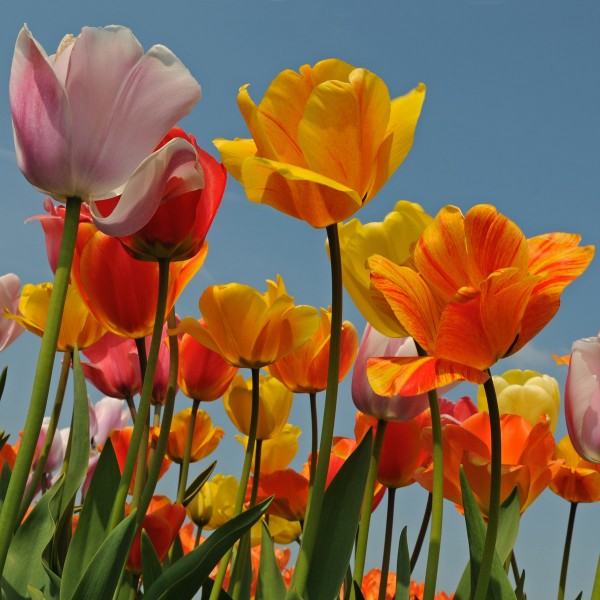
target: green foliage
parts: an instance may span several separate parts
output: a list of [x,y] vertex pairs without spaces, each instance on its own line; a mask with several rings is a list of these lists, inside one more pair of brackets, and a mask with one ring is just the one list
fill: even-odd
[[215,461],[195,478],[185,491],[185,494],[182,503],[185,508],[190,503],[208,480],[212,473],[216,465],[216,461]]
[[149,537],[145,530],[141,530],[141,544],[140,542],[143,571],[143,580],[145,589],[150,588],[153,584],[162,574],[163,570],[159,558]]
[[276,560],[273,541],[267,525],[263,521],[262,526],[260,565],[257,584],[256,600],[275,600],[284,599],[287,591],[282,574]]
[[409,600],[410,580],[410,556],[408,547],[407,532],[407,528],[406,526],[402,529],[400,537],[397,562],[396,589],[395,600]]

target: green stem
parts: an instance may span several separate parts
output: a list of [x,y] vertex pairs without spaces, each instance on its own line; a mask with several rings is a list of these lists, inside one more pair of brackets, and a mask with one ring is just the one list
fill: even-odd
[[388,498],[386,520],[386,525],[384,543],[382,562],[380,585],[379,589],[378,600],[385,600],[386,596],[389,567],[391,552],[391,544],[393,527],[394,513],[394,505],[396,488],[388,488]]
[[194,548],[198,547],[199,543],[200,544],[202,532],[202,527],[200,526],[198,526],[195,538],[194,544]]
[[256,440],[255,448],[254,465],[253,479],[249,507],[250,508],[256,504],[257,497],[260,478],[261,459],[262,451],[262,440],[258,439],[260,440]]
[[377,424],[372,454],[370,460],[370,464],[363,499],[358,534],[358,538],[355,555],[354,580],[360,589],[361,588],[364,571],[371,515],[377,478],[377,474],[379,463],[387,422],[380,419]]
[[410,561],[410,572],[412,573],[417,563],[430,520],[432,509],[432,494],[429,493],[421,525]]
[[296,592],[299,596],[303,596],[305,590],[311,558],[315,547],[323,501],[332,445],[337,399],[340,359],[342,319],[342,277],[340,244],[337,224],[327,226],[331,264],[332,294],[332,312],[328,375],[319,452],[317,457],[312,458],[317,461],[314,485],[303,531],[302,542],[296,565],[290,586],[290,594]]
[[20,508],[34,456],[45,412],[50,386],[56,350],[70,275],[79,221],[82,199],[75,197],[67,198],[63,232],[53,287],[47,315],[46,325],[42,339],[30,402],[24,430],[16,460],[0,516],[0,573],[3,571],[13,532],[18,523]]
[[557,600],[564,600],[567,574],[572,537],[577,507],[579,503],[571,502],[567,531],[566,535],[561,568]]
[[188,427],[185,450],[181,466],[178,491],[177,498],[177,502],[183,502],[186,488],[189,469],[190,457],[196,421],[200,400],[194,399],[193,401],[191,413]]
[[[252,397],[251,418],[245,455],[241,477],[232,518],[238,516],[242,511],[249,478],[254,450],[258,423],[259,409],[259,384],[260,380],[259,375],[259,369],[252,369]],[[209,600],[217,600],[220,594],[225,576],[228,563],[232,553],[232,548],[230,548],[220,561],[219,567],[210,596]]]
[[43,477],[46,464],[57,428],[62,408],[70,370],[72,352],[69,350],[65,350],[53,408],[46,433],[45,439],[29,484],[25,492],[18,519],[19,524],[22,521],[36,493],[39,484]]
[[159,267],[159,277],[156,312],[150,350],[143,380],[143,384],[141,397],[124,468],[118,486],[112,510],[109,527],[112,531],[121,519],[129,487],[133,474],[137,456],[148,421],[154,381],[158,360],[167,301],[169,278],[169,259],[162,259],[158,261]]
[[311,457],[309,479],[309,496],[311,495],[314,484],[318,452],[318,424],[316,400],[316,393],[309,393],[310,403],[311,427]]
[[491,467],[490,500],[488,512],[488,523],[479,573],[475,593],[474,600],[486,600],[497,536],[499,520],[501,476],[501,440],[500,417],[496,393],[492,377],[488,370],[489,377],[484,384],[488,407],[491,435]]
[[135,406],[133,398],[131,396],[127,396],[126,399],[125,399],[130,412],[132,418],[132,422],[135,424],[137,416],[137,412]]

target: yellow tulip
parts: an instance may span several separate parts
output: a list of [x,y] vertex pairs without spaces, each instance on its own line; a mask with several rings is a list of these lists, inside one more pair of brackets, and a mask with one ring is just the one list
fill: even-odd
[[313,335],[319,324],[319,317],[316,309],[308,306],[295,306],[292,298],[287,293],[282,280],[278,275],[277,282],[267,280],[268,289],[263,295],[252,287],[236,283],[208,287],[200,298],[199,307],[203,317],[204,325],[190,317],[185,318],[174,331],[189,334],[208,348],[220,354],[231,366],[258,369],[287,355]]
[[388,337],[407,337],[408,334],[395,317],[388,303],[379,291],[371,287],[369,270],[367,266],[367,259],[373,255],[381,255],[398,265],[406,265],[410,263],[414,246],[426,227],[434,219],[417,204],[406,201],[399,201],[392,212],[387,215],[382,222],[374,222],[363,224],[357,219],[338,225],[342,261],[343,279],[344,286],[354,303],[368,322],[376,329]]
[[[106,329],[99,323],[88,309],[75,285],[68,285],[67,294],[57,347],[59,351],[71,350],[77,345],[79,349],[87,348],[95,343],[106,333]],[[15,320],[28,330],[41,337],[44,332],[51,295],[53,287],[51,283],[44,283],[38,285],[28,284],[23,287],[19,303],[19,315],[14,315],[5,311],[4,316]]]
[[[273,377],[260,374],[259,379],[259,409],[256,439],[265,440],[275,437],[281,433],[286,423],[291,409],[293,394],[283,384]],[[246,381],[240,373],[234,379],[231,386],[223,398],[225,410],[235,427],[244,435],[248,435],[250,425],[252,397],[252,382],[251,378]]]
[[[556,428],[560,405],[560,394],[558,382],[555,378],[529,370],[523,370],[514,369],[506,372],[500,376],[492,376],[497,395],[500,414],[514,414],[522,416],[535,426],[538,422],[541,415],[546,414],[550,420],[550,429],[553,433]],[[477,397],[479,411],[488,411],[488,405],[483,386],[479,386]]]
[[[198,410],[194,427],[194,431],[190,456],[190,462],[196,462],[212,453],[218,445],[224,434],[224,430],[219,427],[214,427],[210,417],[206,411]],[[174,415],[171,426],[167,443],[166,455],[173,461],[179,463],[183,462],[189,425],[192,409],[187,408]]]
[[236,498],[239,485],[237,479],[233,476],[225,476],[221,474],[217,474],[210,481],[206,482],[199,492],[187,507],[187,511],[190,518],[198,525],[202,524],[205,529],[211,530],[219,527],[230,520],[233,516]]
[[[277,471],[286,469],[295,457],[298,451],[298,439],[301,434],[301,428],[287,423],[278,435],[263,441],[261,451],[260,475],[267,475]],[[236,436],[236,439],[246,447],[248,437]],[[254,472],[254,457],[250,471]]]
[[249,199],[254,202],[267,204],[286,214],[305,221],[314,227],[322,228],[347,219],[373,198],[406,157],[412,146],[414,134],[425,94],[425,86],[421,84],[404,96],[391,100],[386,84],[378,76],[363,68],[357,68],[338,59],[328,59],[311,66],[303,65],[298,72],[286,69],[273,80],[258,107],[251,99],[246,85],[241,87],[238,96],[238,104],[253,139],[214,140],[225,166],[233,177],[242,183]]
[[268,524],[270,532],[275,542],[279,544],[288,544],[293,542],[299,538],[302,530],[301,526],[299,521],[289,521],[275,515],[269,515],[269,519]]
[[198,527],[203,528],[210,522],[212,516],[213,510],[212,493],[210,484],[207,481],[187,506],[186,509],[188,516]]

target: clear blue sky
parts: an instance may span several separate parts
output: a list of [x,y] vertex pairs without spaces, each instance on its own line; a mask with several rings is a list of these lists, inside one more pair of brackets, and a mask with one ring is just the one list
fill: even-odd
[[[377,198],[359,214],[362,221],[381,220],[400,198],[419,202],[431,215],[448,202],[466,209],[479,202],[491,202],[520,225],[528,236],[558,230],[582,233],[584,243],[599,246],[600,186],[600,0],[471,1],[329,0],[193,0],[168,3],[106,0],[100,3],[58,2],[3,3],[0,30],[0,165],[4,209],[0,223],[0,273],[16,272],[24,283],[51,280],[39,224],[22,224],[30,216],[42,212],[42,198],[22,177],[15,162],[8,99],[8,83],[14,40],[24,21],[50,54],[66,32],[77,33],[83,25],[129,25],[145,48],[159,42],[169,47],[182,59],[203,87],[203,98],[183,124],[209,150],[213,137],[246,137],[247,131],[236,105],[236,93],[241,84],[250,83],[252,96],[258,101],[271,79],[280,71],[334,56],[376,72],[387,82],[392,97],[401,95],[422,81],[429,86],[412,153]],[[177,308],[180,315],[197,315],[197,300],[206,285],[236,281],[264,288],[264,280],[280,273],[299,304],[328,305],[330,296],[328,263],[324,250],[324,233],[245,199],[242,188],[231,179],[220,212],[208,237],[211,247],[205,267],[189,287]],[[593,335],[600,329],[598,260],[566,291],[558,317],[522,353],[496,367],[497,374],[511,367],[536,369],[556,376],[563,385],[565,373],[554,367],[550,352],[567,353],[573,339]],[[569,505],[548,491],[525,513],[516,552],[520,566],[527,570],[527,595],[533,600],[555,596]],[[0,358],[0,364],[10,364],[8,387],[0,407],[0,427],[16,435],[24,420],[39,341],[26,333]],[[579,507],[566,597],[573,599],[582,588],[589,595],[600,544],[600,506]],[[439,584],[451,592],[467,559],[463,526],[451,504],[447,505]],[[407,523],[412,541],[420,521],[425,494],[418,487],[397,494],[397,523]],[[219,469],[240,476],[241,452],[222,410],[209,406],[215,421],[228,431]],[[351,435],[354,411],[347,384],[342,387],[336,434]],[[306,401],[298,397],[290,421],[308,428]],[[344,313],[362,333],[364,322],[348,299]],[[308,452],[308,430],[296,464],[298,468]],[[370,553],[370,567],[379,563],[379,551]],[[372,543],[381,534],[380,522],[373,532]],[[557,439],[565,433],[564,419],[557,430]],[[185,397],[178,398],[178,408],[188,406]],[[423,558],[415,576],[423,578]],[[91,389],[95,401],[101,396]]]

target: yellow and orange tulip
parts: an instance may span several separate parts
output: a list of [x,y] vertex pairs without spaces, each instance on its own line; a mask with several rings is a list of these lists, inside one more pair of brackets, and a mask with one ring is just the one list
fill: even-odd
[[[191,450],[189,458],[190,462],[196,462],[212,453],[216,448],[224,435],[224,430],[219,427],[214,427],[210,416],[204,410],[198,410],[196,417]],[[192,409],[187,408],[174,415],[168,437],[166,454],[169,459],[177,463],[182,463],[184,457],[189,425]]]
[[486,370],[498,360],[519,350],[550,321],[559,308],[562,291],[587,268],[594,254],[594,247],[579,247],[580,237],[574,234],[552,233],[527,239],[517,225],[488,205],[477,205],[464,216],[457,207],[448,206],[441,210],[419,239],[414,252],[414,268],[396,265],[386,258],[375,256],[369,260],[373,285],[384,295],[399,322],[429,355],[425,357],[371,359],[368,373],[373,389],[380,395],[417,394],[460,380],[482,383],[488,378]]
[[421,84],[404,96],[391,100],[387,87],[380,78],[368,70],[355,67],[338,59],[328,59],[311,66],[303,65],[298,72],[286,69],[273,80],[258,107],[252,100],[245,85],[241,87],[238,96],[238,104],[253,139],[214,140],[225,166],[231,175],[242,183],[249,199],[254,202],[267,204],[286,214],[305,221],[314,227],[321,228],[346,220],[373,198],[406,157],[412,146],[414,134],[425,95],[425,86]]

